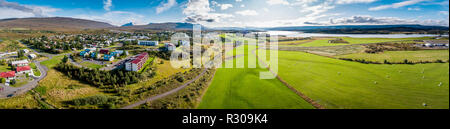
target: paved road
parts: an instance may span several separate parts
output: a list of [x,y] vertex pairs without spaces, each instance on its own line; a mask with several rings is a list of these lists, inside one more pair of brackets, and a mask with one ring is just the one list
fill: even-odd
[[160,94],[156,96],[150,97],[144,100],[142,100],[133,104],[126,106],[120,109],[132,109],[138,106],[151,101],[157,100],[172,94],[177,92],[183,89],[189,85],[190,84],[197,80],[205,74],[207,70],[207,68],[204,68],[201,74],[200,74],[193,79],[182,85],[174,89],[164,93]]
[[[1,91],[0,92],[0,98],[7,98],[12,97],[25,93],[34,88],[38,85],[38,82],[46,77],[47,75],[48,68],[47,67],[40,64],[41,62],[46,61],[46,60],[42,60],[44,61],[33,61],[33,64],[34,62],[41,73],[41,76],[37,77],[33,77],[34,79],[33,81],[26,84],[20,87],[14,88],[16,87],[5,86],[4,84],[0,84],[4,89]],[[40,54],[48,57],[47,61],[48,60],[49,60],[55,55],[45,54]],[[40,53],[38,52],[32,49],[30,49],[37,53]]]
[[[175,93],[185,88],[192,83],[197,80],[205,74],[207,70],[207,68],[204,68],[201,74],[200,74],[193,79],[182,85],[174,89],[164,93],[151,97],[148,98],[135,103],[124,107],[120,109],[132,109],[138,106],[146,103],[149,102],[163,98],[167,96]],[[231,60],[235,58],[238,58],[244,56],[244,54],[240,54],[242,55],[238,55],[231,57],[226,57],[225,60]],[[211,65],[215,62],[211,61],[210,61],[208,65]],[[238,45],[237,47],[239,47]]]

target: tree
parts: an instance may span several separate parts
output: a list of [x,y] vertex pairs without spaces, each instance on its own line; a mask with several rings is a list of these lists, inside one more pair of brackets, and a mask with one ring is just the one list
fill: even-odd
[[68,58],[67,55],[65,55],[62,60],[63,63],[67,63],[68,62]]
[[14,79],[10,81],[11,86],[12,85],[15,85],[16,84],[16,80]]
[[24,52],[23,54],[22,50],[19,50],[18,52],[18,56],[19,58],[24,57]]
[[0,81],[0,83],[5,83],[6,81],[6,79],[5,78],[1,78]]

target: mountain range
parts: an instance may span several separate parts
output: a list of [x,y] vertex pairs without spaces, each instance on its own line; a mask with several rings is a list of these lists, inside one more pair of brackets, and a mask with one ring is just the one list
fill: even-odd
[[[0,19],[0,29],[24,28],[34,30],[66,31],[74,31],[88,29],[107,29],[131,31],[142,30],[191,30],[195,24],[178,22],[158,23],[152,23],[145,25],[135,25],[131,22],[120,26],[115,26],[107,23],[89,20],[80,19],[63,17],[44,17],[42,18],[22,18]],[[301,26],[279,27],[260,28],[252,27],[231,27],[213,28],[201,27],[207,30],[215,30],[238,31],[301,31],[309,33],[406,33],[410,32],[419,33],[436,33],[447,32],[448,34],[449,27],[441,26],[406,25],[341,25],[337,26]]]

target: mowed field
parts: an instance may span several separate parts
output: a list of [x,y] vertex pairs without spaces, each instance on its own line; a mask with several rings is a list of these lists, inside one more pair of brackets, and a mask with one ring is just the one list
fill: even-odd
[[434,61],[438,60],[445,61],[449,60],[449,50],[423,50],[419,51],[386,51],[382,53],[375,54],[363,53],[358,53],[345,55],[337,56],[337,58],[361,59],[363,59],[367,61],[373,61],[383,63],[385,59],[386,60],[392,63],[395,62],[395,63],[399,63],[404,62],[405,59],[412,62],[429,61]]
[[423,64],[411,65],[388,65],[366,64],[352,62],[329,58],[301,52],[283,51],[279,51],[279,76],[293,86],[298,90],[327,108],[334,109],[431,109],[449,109],[449,63],[444,63]]
[[[259,76],[261,71],[267,71],[266,69],[258,68],[249,68],[244,68],[223,68],[217,69],[215,76],[198,107],[200,109],[313,109],[314,107],[293,92],[276,79],[264,80],[260,80]],[[244,54],[245,55],[238,58],[245,58],[246,65],[248,62],[248,58],[255,57]],[[236,62],[235,60],[227,60]],[[237,48],[242,49],[243,47]]]
[[369,44],[374,43],[393,42],[397,42],[402,41],[405,43],[414,43],[411,41],[416,40],[427,40],[431,39],[430,37],[426,37],[408,38],[357,38],[345,37],[341,37],[341,38],[350,43],[328,43],[329,40],[332,40],[336,38],[322,39],[317,39],[313,41],[297,45],[295,46],[304,47],[311,47],[330,46],[348,45],[355,44]]

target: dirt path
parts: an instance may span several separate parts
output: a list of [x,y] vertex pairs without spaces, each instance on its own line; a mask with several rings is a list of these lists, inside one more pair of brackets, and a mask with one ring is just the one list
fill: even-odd
[[285,81],[276,73],[272,71],[264,61],[260,58],[259,57],[255,52],[257,49],[253,49],[255,50],[252,50],[252,54],[256,55],[257,59],[258,57],[259,62],[260,62],[273,74],[277,76],[275,77],[292,91],[294,92],[303,99],[309,103],[317,109],[325,109],[325,107],[316,102],[312,99],[307,96],[296,89],[289,84]]

